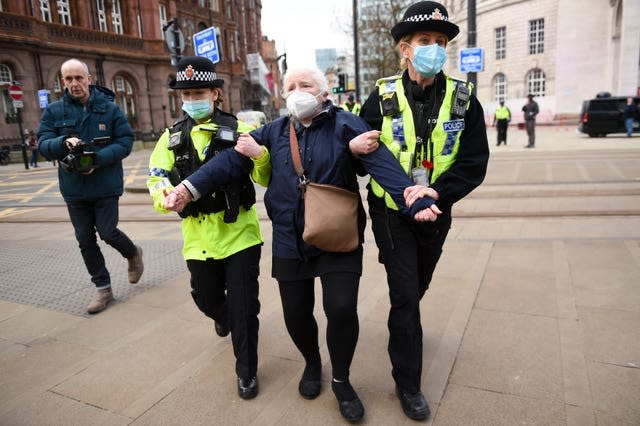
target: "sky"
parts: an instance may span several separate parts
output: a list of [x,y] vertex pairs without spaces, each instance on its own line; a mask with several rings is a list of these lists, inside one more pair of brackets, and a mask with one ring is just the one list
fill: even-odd
[[353,42],[351,35],[346,33],[351,29],[351,21],[352,1],[346,0],[262,0],[262,35],[276,41],[276,47],[279,55],[287,52],[287,64],[289,68],[315,66],[315,50],[325,48],[352,48]]

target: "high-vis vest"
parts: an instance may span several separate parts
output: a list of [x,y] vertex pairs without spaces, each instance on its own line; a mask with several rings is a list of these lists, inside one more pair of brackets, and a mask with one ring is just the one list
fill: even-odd
[[496,120],[505,120],[509,119],[510,115],[510,110],[505,106],[501,106],[497,108],[495,112],[495,116]]
[[[432,161],[432,170],[427,170],[428,182],[432,183],[455,162],[459,146],[459,139],[464,126],[464,119],[452,116],[452,108],[453,98],[458,84],[466,85],[471,93],[473,84],[446,76],[446,92],[438,113],[437,121],[431,133],[431,143],[426,139],[420,151],[415,153],[416,143],[416,138],[413,114],[405,94],[401,75],[379,79],[376,84],[382,100],[395,92],[398,102],[398,113],[383,115],[383,119],[380,140],[392,151],[409,177],[414,167],[423,167],[423,160]],[[375,180],[371,179],[371,187],[374,194],[379,197],[384,197],[387,206],[392,209],[399,210],[397,206],[393,200]],[[466,103],[465,110],[469,108],[469,102]]]
[[356,102],[354,102],[354,103],[351,108],[350,108],[348,103],[346,102],[342,104],[342,109],[346,111],[350,112],[356,115],[359,115],[361,111],[361,104]]

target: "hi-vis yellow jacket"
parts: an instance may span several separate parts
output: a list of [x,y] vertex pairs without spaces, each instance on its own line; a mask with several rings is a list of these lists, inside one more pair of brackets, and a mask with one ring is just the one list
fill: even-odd
[[[399,112],[394,115],[384,115],[382,125],[380,139],[394,154],[407,174],[411,177],[413,167],[423,167],[423,160],[429,161],[431,170],[427,170],[429,184],[435,182],[440,175],[450,168],[455,161],[459,146],[459,138],[464,126],[459,120],[454,120],[451,113],[453,95],[457,84],[467,84],[462,81],[446,76],[446,92],[438,114],[437,121],[431,133],[431,144],[426,139],[420,151],[416,153],[416,135],[413,114],[405,94],[403,86],[402,74],[378,80],[376,84],[381,97],[385,94],[389,95],[395,92],[398,102]],[[386,204],[390,209],[398,210],[397,206],[391,198],[375,180],[371,179],[371,188],[374,194],[380,198],[384,196]],[[472,85],[468,84],[468,90],[472,91]],[[465,108],[469,108],[468,101]]]
[[[204,260],[208,258],[223,259],[240,251],[263,242],[263,238],[260,230],[258,217],[255,204],[250,209],[246,210],[241,206],[236,222],[230,223],[224,223],[224,211],[207,214],[201,214],[197,217],[187,217],[182,219],[183,249],[183,255],[185,259]],[[175,162],[174,152],[167,149],[170,133],[168,128],[159,139],[151,155],[149,163],[149,176],[146,182],[156,210],[162,213],[174,213],[162,208],[162,202],[164,197],[163,189],[170,191],[172,187],[163,187],[163,179],[168,178]],[[209,145],[213,132],[218,126],[210,120],[205,123],[194,125],[190,133],[193,144],[202,162],[206,154],[205,148]],[[252,127],[238,121],[238,132],[244,132],[252,131]]]

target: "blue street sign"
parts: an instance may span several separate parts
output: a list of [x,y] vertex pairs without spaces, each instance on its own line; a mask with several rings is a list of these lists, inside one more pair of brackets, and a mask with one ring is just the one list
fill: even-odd
[[478,72],[482,72],[484,69],[484,48],[467,48],[459,50],[459,70],[461,73]]
[[220,58],[216,36],[216,27],[210,27],[193,35],[194,46],[195,52],[197,56],[203,56],[209,58],[214,63],[220,62]]
[[49,91],[46,89],[39,89],[38,92],[39,106],[42,110],[48,106],[48,97]]

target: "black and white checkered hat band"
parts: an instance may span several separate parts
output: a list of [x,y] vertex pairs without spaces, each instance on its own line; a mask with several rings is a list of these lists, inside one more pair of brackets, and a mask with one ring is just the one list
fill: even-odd
[[434,18],[434,13],[430,14],[424,14],[414,15],[407,18],[404,22],[420,22],[432,20],[447,21],[448,21],[448,17],[445,15],[440,14],[439,13],[438,18]]
[[216,80],[217,76],[215,72],[209,71],[191,71],[193,75],[189,76],[187,75],[186,71],[178,71],[176,74],[176,82],[185,81],[197,81],[212,82]]

